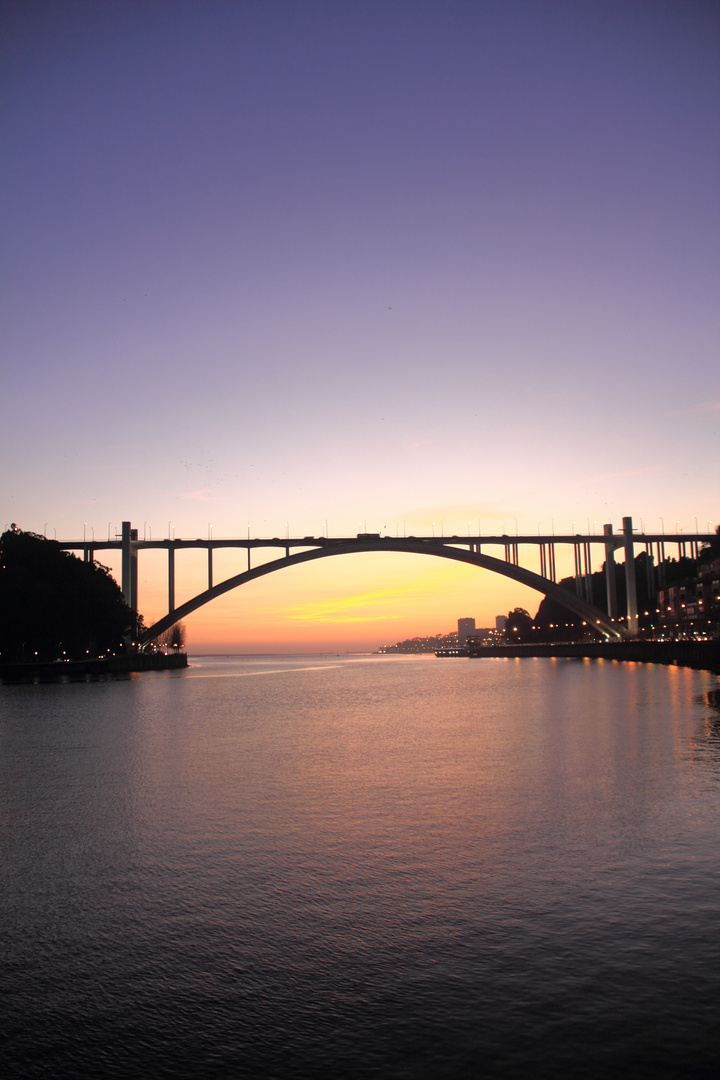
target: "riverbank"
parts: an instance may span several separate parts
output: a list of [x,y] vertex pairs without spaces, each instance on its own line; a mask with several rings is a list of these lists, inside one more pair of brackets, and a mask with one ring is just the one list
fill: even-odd
[[636,641],[614,642],[525,644],[492,646],[478,646],[472,649],[452,649],[437,651],[436,657],[463,656],[472,658],[533,657],[600,658],[614,660],[682,666],[720,674],[720,640],[708,641]]
[[77,661],[37,663],[22,663],[0,664],[0,683],[21,683],[93,680],[109,676],[121,676],[138,672],[168,670],[184,668],[188,666],[187,654],[182,651],[166,655],[162,653],[142,653],[125,656],[117,656],[105,659],[92,659]]

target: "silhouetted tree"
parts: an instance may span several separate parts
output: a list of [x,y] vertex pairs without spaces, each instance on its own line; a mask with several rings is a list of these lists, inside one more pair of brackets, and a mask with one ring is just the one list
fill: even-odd
[[720,556],[720,525],[715,529],[715,535],[711,541],[702,545],[698,562],[703,564]]
[[531,640],[531,636],[532,619],[528,612],[522,608],[517,607],[508,613],[504,634],[506,642],[511,643],[517,643]]
[[0,537],[0,660],[53,660],[57,658],[84,658],[123,648],[136,627],[134,615],[125,602],[122,592],[105,567],[93,562],[84,562],[62,549],[59,544],[32,533],[22,531],[14,525]]
[[156,644],[161,647],[180,649],[185,644],[186,638],[186,630],[185,625],[182,621],[175,624],[157,637]]

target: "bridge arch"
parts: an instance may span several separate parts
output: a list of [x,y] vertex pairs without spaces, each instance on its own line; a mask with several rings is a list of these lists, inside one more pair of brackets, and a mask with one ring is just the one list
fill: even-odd
[[395,551],[400,553],[429,555],[461,562],[494,572],[530,587],[557,602],[612,640],[620,640],[628,636],[626,630],[610,620],[609,616],[599,608],[562,588],[555,582],[520,566],[475,551],[467,550],[446,543],[386,537],[386,538],[333,541],[267,562],[229,578],[197,595],[171,611],[142,632],[139,639],[142,646],[147,644],[180,620],[216,598],[257,578],[302,563],[335,556],[373,551]]

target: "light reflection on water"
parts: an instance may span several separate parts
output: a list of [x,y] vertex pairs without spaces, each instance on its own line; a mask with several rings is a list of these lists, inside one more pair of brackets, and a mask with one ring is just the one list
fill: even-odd
[[717,845],[720,762],[716,676],[687,669],[562,660],[466,661],[419,657],[197,658],[190,669],[114,683],[0,688],[0,805],[3,820],[5,1057],[10,1075],[32,1077],[391,1076],[715,1076],[717,1060],[716,1011],[720,986]]

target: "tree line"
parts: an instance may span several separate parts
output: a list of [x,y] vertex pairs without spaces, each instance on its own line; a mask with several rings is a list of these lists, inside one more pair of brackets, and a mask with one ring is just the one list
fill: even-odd
[[[63,550],[59,544],[35,533],[23,531],[14,524],[0,536],[0,662],[42,662],[67,659],[83,659],[132,650],[143,625],[142,617],[132,611],[108,568],[97,562],[86,562]],[[184,642],[184,627],[180,624],[169,629],[160,644],[178,649]]]

